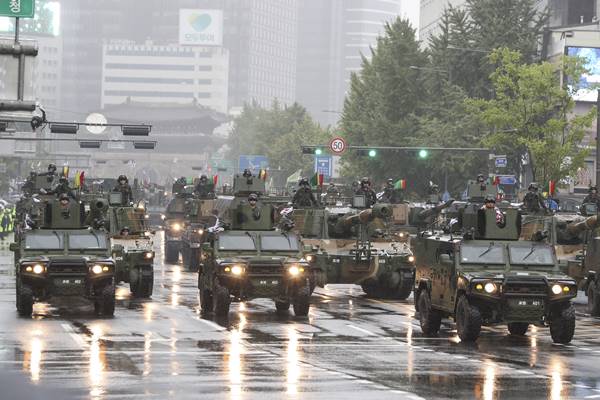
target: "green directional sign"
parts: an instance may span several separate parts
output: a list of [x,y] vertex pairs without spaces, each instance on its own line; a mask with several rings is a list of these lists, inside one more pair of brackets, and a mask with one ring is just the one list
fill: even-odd
[[34,4],[35,0],[0,0],[0,16],[12,17],[29,18],[34,18]]

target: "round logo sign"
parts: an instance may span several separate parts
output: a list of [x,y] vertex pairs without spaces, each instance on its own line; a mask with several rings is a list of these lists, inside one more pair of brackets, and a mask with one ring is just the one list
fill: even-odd
[[341,154],[345,151],[347,146],[345,141],[343,138],[339,137],[335,137],[330,141],[329,146],[330,149],[332,153],[337,154]]

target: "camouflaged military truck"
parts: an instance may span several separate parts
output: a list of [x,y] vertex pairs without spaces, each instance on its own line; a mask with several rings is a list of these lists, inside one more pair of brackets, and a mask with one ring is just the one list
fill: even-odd
[[35,218],[28,227],[23,229],[9,247],[16,255],[15,269],[16,281],[16,307],[21,316],[31,316],[34,302],[74,296],[86,298],[93,302],[96,313],[100,315],[112,316],[115,308],[115,266],[111,256],[109,237],[105,230],[86,224],[86,208],[105,210],[107,205],[102,198],[87,204],[71,199],[65,204],[61,204],[58,199],[47,199],[37,203],[31,211]]
[[154,277],[153,263],[154,259],[153,243],[150,232],[146,223],[146,212],[143,203],[139,202],[133,206],[125,204],[122,200],[123,194],[119,192],[110,192],[108,196],[109,207],[107,213],[107,222],[111,240],[112,256],[116,265],[115,278],[116,282],[129,282],[130,290],[134,297],[145,298],[152,296]]
[[417,269],[414,293],[422,331],[426,334],[437,334],[443,317],[451,317],[455,320],[459,337],[464,341],[473,341],[477,339],[483,325],[507,323],[509,332],[514,335],[524,335],[530,325],[549,326],[553,341],[559,343],[569,343],[573,337],[575,326],[575,310],[571,302],[577,292],[577,284],[573,279],[561,272],[553,247],[543,241],[519,240],[521,225],[521,213],[516,209],[505,209],[504,220],[498,223],[495,209],[482,209],[476,204],[468,204],[460,213],[459,220],[450,231],[427,230],[418,235],[416,243]]
[[342,206],[319,208],[295,209],[293,214],[295,230],[302,238],[303,245],[312,251],[306,256],[310,263],[313,280],[317,285],[350,283],[360,285],[368,296],[382,298],[407,299],[411,293],[414,281],[414,266],[415,258],[406,240],[391,234],[388,223],[393,211],[388,204],[377,204],[371,208],[365,208],[364,196],[355,196],[352,206]]
[[311,285],[308,265],[303,256],[300,240],[296,234],[274,230],[274,205],[258,202],[254,208],[246,201],[251,193],[264,194],[264,181],[254,177],[238,176],[234,176],[234,197],[220,216],[228,224],[227,229],[211,229],[206,242],[202,244],[201,253],[202,263],[199,268],[198,281],[202,312],[213,312],[219,316],[227,315],[232,301],[250,300],[256,298],[272,298],[278,311],[287,311],[292,304],[296,316],[307,316],[310,305]]

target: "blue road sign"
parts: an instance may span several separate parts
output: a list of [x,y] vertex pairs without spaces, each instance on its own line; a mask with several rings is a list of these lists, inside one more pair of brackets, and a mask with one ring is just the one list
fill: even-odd
[[325,177],[331,177],[332,173],[332,157],[328,155],[324,156],[315,156],[315,172],[321,174]]
[[507,165],[507,158],[505,157],[499,157],[495,158],[495,167],[498,168],[505,168]]
[[242,171],[245,169],[249,169],[253,172],[258,172],[258,170],[268,168],[269,164],[267,156],[262,155],[240,155],[239,162],[239,170]]

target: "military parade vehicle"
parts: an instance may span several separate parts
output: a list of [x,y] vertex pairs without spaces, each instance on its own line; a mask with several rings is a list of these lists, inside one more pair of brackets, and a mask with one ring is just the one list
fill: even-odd
[[309,266],[303,256],[300,238],[295,234],[274,229],[274,205],[247,200],[265,194],[265,182],[257,177],[236,175],[234,179],[233,188],[234,197],[224,210],[220,209],[220,218],[227,222],[226,229],[218,228],[219,224],[210,228],[206,243],[202,243],[201,252],[202,263],[199,268],[198,281],[202,312],[213,312],[219,316],[227,315],[232,299],[241,301],[257,298],[269,298],[274,300],[278,311],[286,311],[292,305],[296,316],[305,316],[309,313],[311,289]]
[[179,259],[179,255],[181,250],[181,239],[185,226],[186,202],[192,195],[193,187],[190,186],[186,187],[184,183],[174,182],[172,189],[173,196],[167,205],[164,215],[163,223],[164,229],[164,247],[163,252],[166,263],[177,263]]
[[414,280],[414,265],[415,259],[407,242],[391,234],[387,223],[392,213],[391,206],[384,204],[377,204],[370,208],[365,207],[365,196],[355,195],[352,206],[337,206],[322,208],[301,208],[293,210],[294,228],[301,236],[303,244],[312,250],[307,256],[314,276],[313,282],[318,285],[347,283],[360,285],[368,296],[383,298],[406,299],[411,293]]
[[153,291],[154,271],[153,264],[155,255],[152,248],[153,242],[147,224],[145,207],[142,201],[134,205],[124,204],[122,192],[112,192],[107,195],[109,205],[106,220],[110,234],[111,241],[112,255],[116,265],[115,278],[116,282],[124,282],[129,283],[130,289],[134,297],[146,298],[151,296]]
[[189,271],[197,271],[200,264],[201,248],[202,243],[206,240],[207,234],[207,229],[215,225],[217,221],[216,208],[216,200],[208,198],[199,198],[195,196],[188,199],[185,205],[186,215],[185,214],[184,229],[181,238],[181,248],[182,262],[185,269]]
[[438,333],[442,318],[451,317],[455,320],[459,337],[464,341],[473,341],[477,339],[483,325],[507,323],[510,334],[524,335],[530,325],[549,326],[553,341],[557,343],[569,343],[573,337],[575,326],[575,310],[570,301],[577,295],[577,284],[573,279],[561,272],[553,247],[544,241],[520,240],[521,216],[519,210],[513,208],[505,209],[500,220],[497,209],[481,209],[479,204],[470,203],[461,210],[457,223],[444,231],[431,229],[419,234],[416,241],[417,269],[414,294],[422,332],[430,335]]
[[58,198],[40,200],[30,209],[26,225],[15,237],[15,242],[10,245],[10,249],[15,252],[16,298],[17,309],[20,315],[27,316],[32,314],[34,302],[51,300],[55,298],[78,296],[92,300],[97,314],[112,316],[115,308],[115,266],[111,256],[110,244],[107,232],[98,226],[90,226],[86,220],[86,206],[93,210],[105,210],[107,205],[103,198],[86,204],[65,195]]

